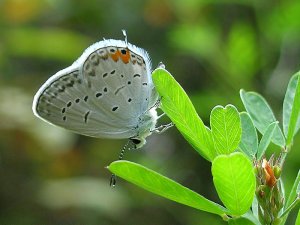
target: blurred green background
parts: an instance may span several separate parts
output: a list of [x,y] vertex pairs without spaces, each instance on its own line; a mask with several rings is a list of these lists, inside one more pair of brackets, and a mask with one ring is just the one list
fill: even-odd
[[[24,225],[37,224],[76,224],[101,225],[112,224],[175,225],[226,224],[219,217],[195,210],[156,196],[122,180],[118,180],[117,187],[109,188],[110,174],[104,167],[117,158],[120,150],[126,141],[105,140],[80,136],[50,125],[34,117],[31,108],[32,100],[35,93],[45,80],[58,71],[72,64],[89,45],[104,38],[123,39],[121,29],[126,29],[129,42],[147,50],[151,56],[154,68],[161,60],[184,88],[192,100],[199,114],[208,126],[210,110],[217,104],[233,104],[243,111],[239,95],[239,89],[254,90],[264,95],[272,106],[279,121],[281,120],[281,107],[287,83],[292,74],[300,69],[300,1],[246,0],[225,0],[221,1],[207,0],[144,0],[107,1],[95,0],[86,1],[74,0],[1,0],[0,5],[0,224]],[[198,155],[179,134],[175,127],[160,135],[152,135],[143,149],[125,154],[125,158],[144,165],[166,175],[212,200],[220,202],[214,189],[210,169],[210,164]],[[288,191],[299,168],[300,144],[300,135],[298,135],[285,165],[283,177]],[[294,224],[295,212],[289,218],[288,224]],[[167,123],[169,119],[165,118],[160,123]]]

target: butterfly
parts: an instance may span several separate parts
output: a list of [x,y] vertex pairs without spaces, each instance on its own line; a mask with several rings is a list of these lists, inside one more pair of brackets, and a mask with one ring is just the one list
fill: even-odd
[[[154,131],[158,131],[156,124],[159,117],[156,110],[159,104],[159,96],[156,90],[151,77],[151,63],[149,55],[145,50],[127,42],[126,33],[124,41],[111,39],[100,41],[88,47],[78,59],[70,66],[58,72],[47,80],[35,94],[32,107],[34,114],[39,118],[47,122],[64,128],[83,135],[100,138],[119,139],[129,139],[134,148],[141,148],[146,142],[146,138]],[[123,150],[120,155],[121,159],[125,150]]]

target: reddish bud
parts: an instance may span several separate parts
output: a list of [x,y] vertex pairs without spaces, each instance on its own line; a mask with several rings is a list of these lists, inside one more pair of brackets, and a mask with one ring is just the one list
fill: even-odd
[[270,187],[274,187],[274,185],[275,185],[277,181],[275,175],[274,177],[274,172],[270,165],[266,159],[263,159],[262,167],[264,172],[266,184]]

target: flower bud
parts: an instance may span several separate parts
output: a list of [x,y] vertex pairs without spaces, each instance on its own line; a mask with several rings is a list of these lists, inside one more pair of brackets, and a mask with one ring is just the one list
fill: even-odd
[[273,167],[274,175],[276,178],[277,179],[279,179],[282,171],[280,167],[276,165]]
[[273,187],[276,183],[277,181],[275,176],[274,175],[273,169],[271,167],[266,159],[263,159],[262,167],[264,172],[265,178],[265,182],[269,187]]

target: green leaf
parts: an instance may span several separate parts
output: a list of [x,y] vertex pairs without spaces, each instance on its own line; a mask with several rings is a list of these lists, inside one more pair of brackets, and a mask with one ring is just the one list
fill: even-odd
[[295,225],[300,225],[300,210],[299,208],[296,220]]
[[231,213],[233,215],[242,215],[248,211],[252,203],[254,197],[255,187],[256,180],[251,161],[241,152],[236,152],[229,155],[220,155],[213,160],[212,167],[213,180],[218,194],[220,198],[226,207]]
[[[298,190],[297,190],[300,184],[300,170],[298,170],[298,173],[296,177],[293,185],[291,190],[284,207],[285,210],[289,207],[296,198],[298,193],[299,193]],[[288,215],[287,215],[283,217],[282,220],[281,224],[285,224],[285,222],[287,218]]]
[[241,122],[239,114],[236,108],[232,105],[227,105],[225,108],[221,106],[217,106],[212,110],[210,118],[210,123],[211,127],[212,135],[215,145],[215,149],[218,154],[229,154],[235,150],[236,150],[238,146],[241,139]]
[[298,72],[291,78],[286,92],[283,104],[283,130],[285,135],[287,139],[287,145],[290,145],[292,141],[295,134],[296,134],[300,127],[300,119],[299,115],[300,109],[300,72]]
[[[277,121],[270,107],[266,101],[262,96],[257,93],[253,92],[246,92],[243,90],[240,91],[240,96],[245,108],[252,120],[252,121],[261,134],[265,133],[270,123]],[[285,147],[285,139],[281,130],[279,126],[277,125],[272,138],[272,142],[277,145],[281,147]]]
[[209,147],[210,151],[210,154],[213,160],[217,155],[218,157],[218,155],[215,149],[214,141],[213,139],[211,130],[207,127],[206,126],[207,134],[207,140],[206,142]]
[[213,156],[211,152],[210,145],[207,131],[205,126],[201,119],[198,115],[192,103],[187,95],[183,89],[167,70],[162,68],[158,68],[152,72],[152,76],[156,89],[161,97],[161,109],[165,112],[188,142],[205,158],[209,160],[213,160]]
[[285,209],[296,199],[297,195],[298,193],[299,195],[299,190],[298,190],[300,183],[300,170],[299,170],[295,180],[292,188],[290,192],[290,194],[285,205]]
[[240,114],[242,130],[242,134],[241,141],[239,145],[239,148],[252,159],[254,158],[258,148],[258,139],[256,130],[250,117],[248,113],[244,112],[240,113]]
[[278,123],[278,121],[271,123],[268,127],[263,136],[259,144],[257,154],[257,159],[261,159],[261,158],[264,154],[271,141],[271,140],[276,128],[276,126]]
[[166,198],[185,205],[204,211],[216,214],[222,216],[228,211],[221,206],[209,200],[195,192],[168,178],[160,174],[141,165],[129,161],[119,160],[121,161],[116,161],[110,164],[108,168],[111,172],[124,179],[146,190]]

